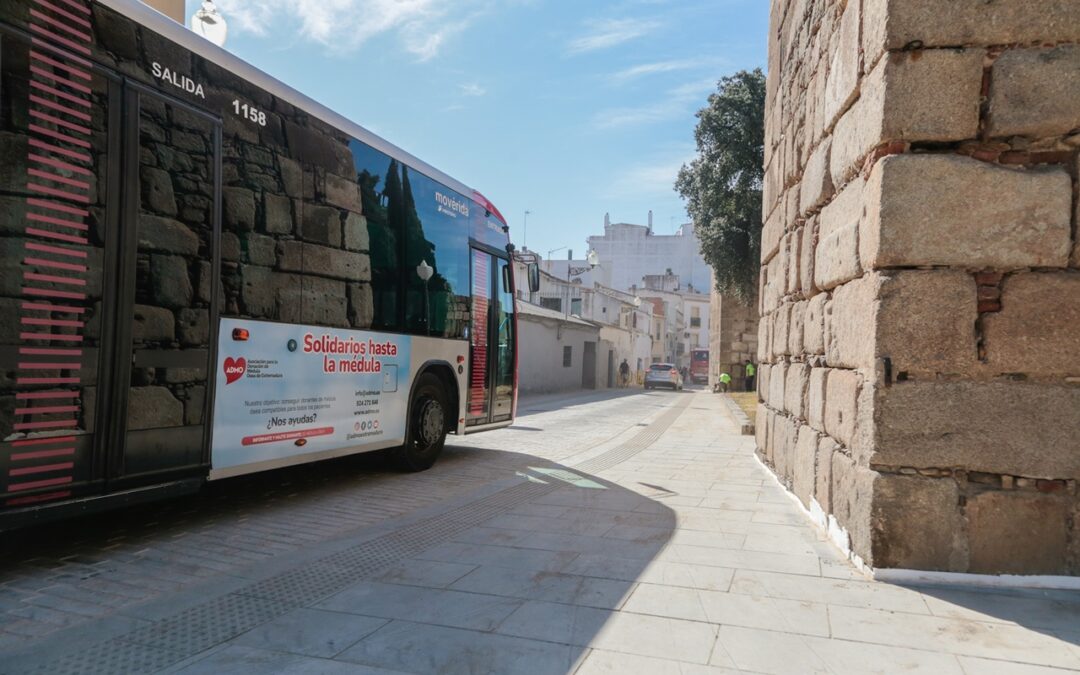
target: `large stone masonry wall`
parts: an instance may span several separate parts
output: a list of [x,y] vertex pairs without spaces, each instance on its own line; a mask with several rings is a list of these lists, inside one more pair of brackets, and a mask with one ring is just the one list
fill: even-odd
[[773,0],[770,33],[760,300],[758,453],[814,514],[832,517],[849,539],[853,553],[875,568],[910,568],[980,573],[1080,574],[1080,247],[1077,240],[1078,166],[1080,157],[1080,3],[1074,0]]
[[721,295],[713,287],[710,298],[710,352],[709,385],[714,386],[718,381],[719,373],[725,372],[732,376],[732,387],[739,392],[745,390],[746,376],[745,365],[748,360],[757,362],[758,321],[757,308],[753,302],[746,304],[731,296]]

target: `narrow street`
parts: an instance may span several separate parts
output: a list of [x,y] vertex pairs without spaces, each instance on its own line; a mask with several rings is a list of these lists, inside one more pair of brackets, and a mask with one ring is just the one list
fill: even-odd
[[202,495],[10,534],[0,546],[0,668],[3,673],[249,673],[628,673],[815,672],[1044,673],[1080,670],[1080,594],[1056,591],[907,588],[868,581],[821,536],[753,456],[753,437],[740,436],[720,397],[704,391],[636,391],[546,397],[523,401],[513,428],[450,441],[434,470],[408,475],[389,472],[376,457],[356,457],[211,484]]

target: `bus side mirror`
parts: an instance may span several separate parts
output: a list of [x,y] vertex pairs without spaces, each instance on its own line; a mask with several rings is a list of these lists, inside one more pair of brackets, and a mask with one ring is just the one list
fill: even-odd
[[537,293],[540,289],[540,272],[538,263],[534,262],[527,264],[527,271],[529,291],[532,293]]

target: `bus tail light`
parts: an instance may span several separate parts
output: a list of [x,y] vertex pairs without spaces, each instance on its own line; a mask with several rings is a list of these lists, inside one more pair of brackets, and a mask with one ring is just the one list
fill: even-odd
[[462,365],[465,361],[465,356],[461,355],[457,356],[457,363]]

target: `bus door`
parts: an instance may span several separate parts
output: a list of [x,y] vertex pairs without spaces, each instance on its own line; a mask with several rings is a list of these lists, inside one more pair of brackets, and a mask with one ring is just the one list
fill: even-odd
[[467,424],[472,426],[510,420],[513,409],[516,340],[512,286],[512,267],[508,260],[474,247],[471,252],[472,298],[470,345],[470,376],[467,406]]
[[[117,241],[118,278],[114,329],[116,365],[112,405],[115,423],[108,455],[108,474],[113,480],[166,472],[187,472],[209,463],[209,403],[212,398],[212,345],[216,345],[217,316],[220,311],[218,285],[221,189],[220,184],[221,124],[217,118],[138,84],[127,81],[124,88],[123,171],[120,225]],[[241,195],[237,209],[246,206]],[[254,209],[254,194],[247,205]]]

